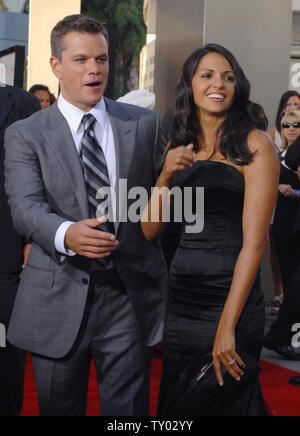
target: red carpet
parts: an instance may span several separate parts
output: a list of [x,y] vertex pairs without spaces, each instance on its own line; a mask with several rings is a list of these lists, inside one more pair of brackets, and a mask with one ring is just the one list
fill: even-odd
[[261,366],[263,370],[261,374],[261,381],[263,393],[269,414],[273,416],[300,416],[300,388],[292,385],[288,384],[289,378],[296,375],[300,376],[300,374],[269,362],[265,361],[261,361]]
[[[263,370],[260,377],[263,391],[269,415],[274,416],[300,416],[300,388],[289,385],[288,381],[291,376],[296,375],[294,372],[262,360],[261,365]],[[26,370],[25,383],[24,405],[23,409],[22,416],[38,416],[38,406],[31,362],[29,357]],[[162,363],[161,359],[154,359],[152,366],[150,416],[155,416],[156,407],[157,403]],[[99,416],[99,403],[95,370],[92,365],[88,399],[88,416]]]
[[[28,355],[28,360],[26,369],[24,395],[24,403],[22,412],[22,416],[39,416],[38,408],[38,404],[34,379],[30,355]],[[100,411],[98,392],[95,367],[92,364],[90,377],[88,398],[87,411],[87,416],[100,416],[99,409]],[[152,369],[151,388],[150,411],[151,416],[155,416],[156,412],[156,407],[158,399],[159,387],[162,365],[161,359],[153,359]]]

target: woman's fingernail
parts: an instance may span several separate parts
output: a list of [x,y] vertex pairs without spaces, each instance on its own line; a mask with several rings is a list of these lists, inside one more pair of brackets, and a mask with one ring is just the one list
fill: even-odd
[[239,377],[236,378],[237,381],[241,381],[241,378]]
[[219,381],[219,384],[222,388],[224,385],[225,384],[221,381]]

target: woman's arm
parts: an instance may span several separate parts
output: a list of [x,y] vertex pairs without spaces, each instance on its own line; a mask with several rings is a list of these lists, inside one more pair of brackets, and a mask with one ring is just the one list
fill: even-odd
[[[267,243],[267,237],[271,219],[277,198],[280,167],[278,157],[273,144],[265,133],[255,130],[250,133],[248,139],[249,150],[256,152],[253,160],[249,165],[244,167],[245,191],[243,218],[243,245],[236,264],[231,288],[220,321],[214,345],[213,355],[216,374],[219,384],[223,383],[220,369],[222,363],[232,376],[237,379],[243,374],[238,365],[243,366],[243,362],[235,351],[235,329],[255,280],[259,266],[264,254]],[[238,362],[232,366],[227,365],[234,360]]]
[[176,172],[181,171],[190,166],[192,166],[196,159],[195,153],[193,151],[193,144],[191,144],[186,147],[182,146],[169,151],[167,154],[162,172],[157,181],[154,191],[148,204],[142,215],[141,222],[142,231],[147,239],[151,241],[162,236],[163,233],[167,224],[164,218],[164,211],[170,210],[171,197],[169,189]]

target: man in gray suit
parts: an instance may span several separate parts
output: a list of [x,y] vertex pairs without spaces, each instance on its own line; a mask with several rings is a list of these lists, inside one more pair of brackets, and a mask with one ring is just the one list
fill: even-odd
[[[159,243],[145,241],[138,221],[120,220],[121,210],[134,204],[134,200],[125,198],[131,188],[138,186],[150,193],[155,180],[165,144],[161,132],[157,115],[152,111],[114,102],[103,97],[108,77],[108,46],[106,30],[95,20],[79,15],[67,17],[56,25],[51,34],[52,55],[51,68],[60,82],[61,94],[56,104],[24,121],[15,124],[6,131],[6,187],[15,227],[33,243],[30,256],[22,275],[8,333],[8,340],[17,346],[33,353],[33,362],[41,415],[59,416],[84,415],[86,411],[86,402],[90,364],[93,358],[96,367],[101,397],[101,414],[108,416],[135,416],[148,414],[151,347],[161,340],[165,307],[166,279],[166,267]],[[104,197],[106,205],[116,219],[112,222],[97,217],[104,198],[99,199],[99,190],[114,187],[117,198]],[[127,180],[127,192],[118,191],[120,179]]]

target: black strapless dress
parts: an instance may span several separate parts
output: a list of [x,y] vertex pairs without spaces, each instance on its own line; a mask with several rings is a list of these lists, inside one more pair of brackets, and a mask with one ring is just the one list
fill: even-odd
[[[182,228],[180,241],[170,269],[168,306],[163,348],[164,362],[158,409],[158,416],[164,416],[164,406],[173,393],[180,374],[189,362],[199,355],[212,351],[218,324],[230,290],[236,262],[242,247],[242,218],[245,186],[243,175],[232,166],[221,162],[211,161],[197,161],[192,168],[177,173],[173,186],[192,187],[194,195],[193,208],[195,213],[196,196],[196,187],[204,187],[205,196],[204,203],[204,229],[200,234],[185,233],[185,222]],[[264,300],[260,285],[260,274],[259,272],[236,329],[236,343],[259,361],[264,334],[265,312]],[[265,411],[258,378],[239,398],[233,399],[226,410],[220,411],[221,416],[263,416]]]

